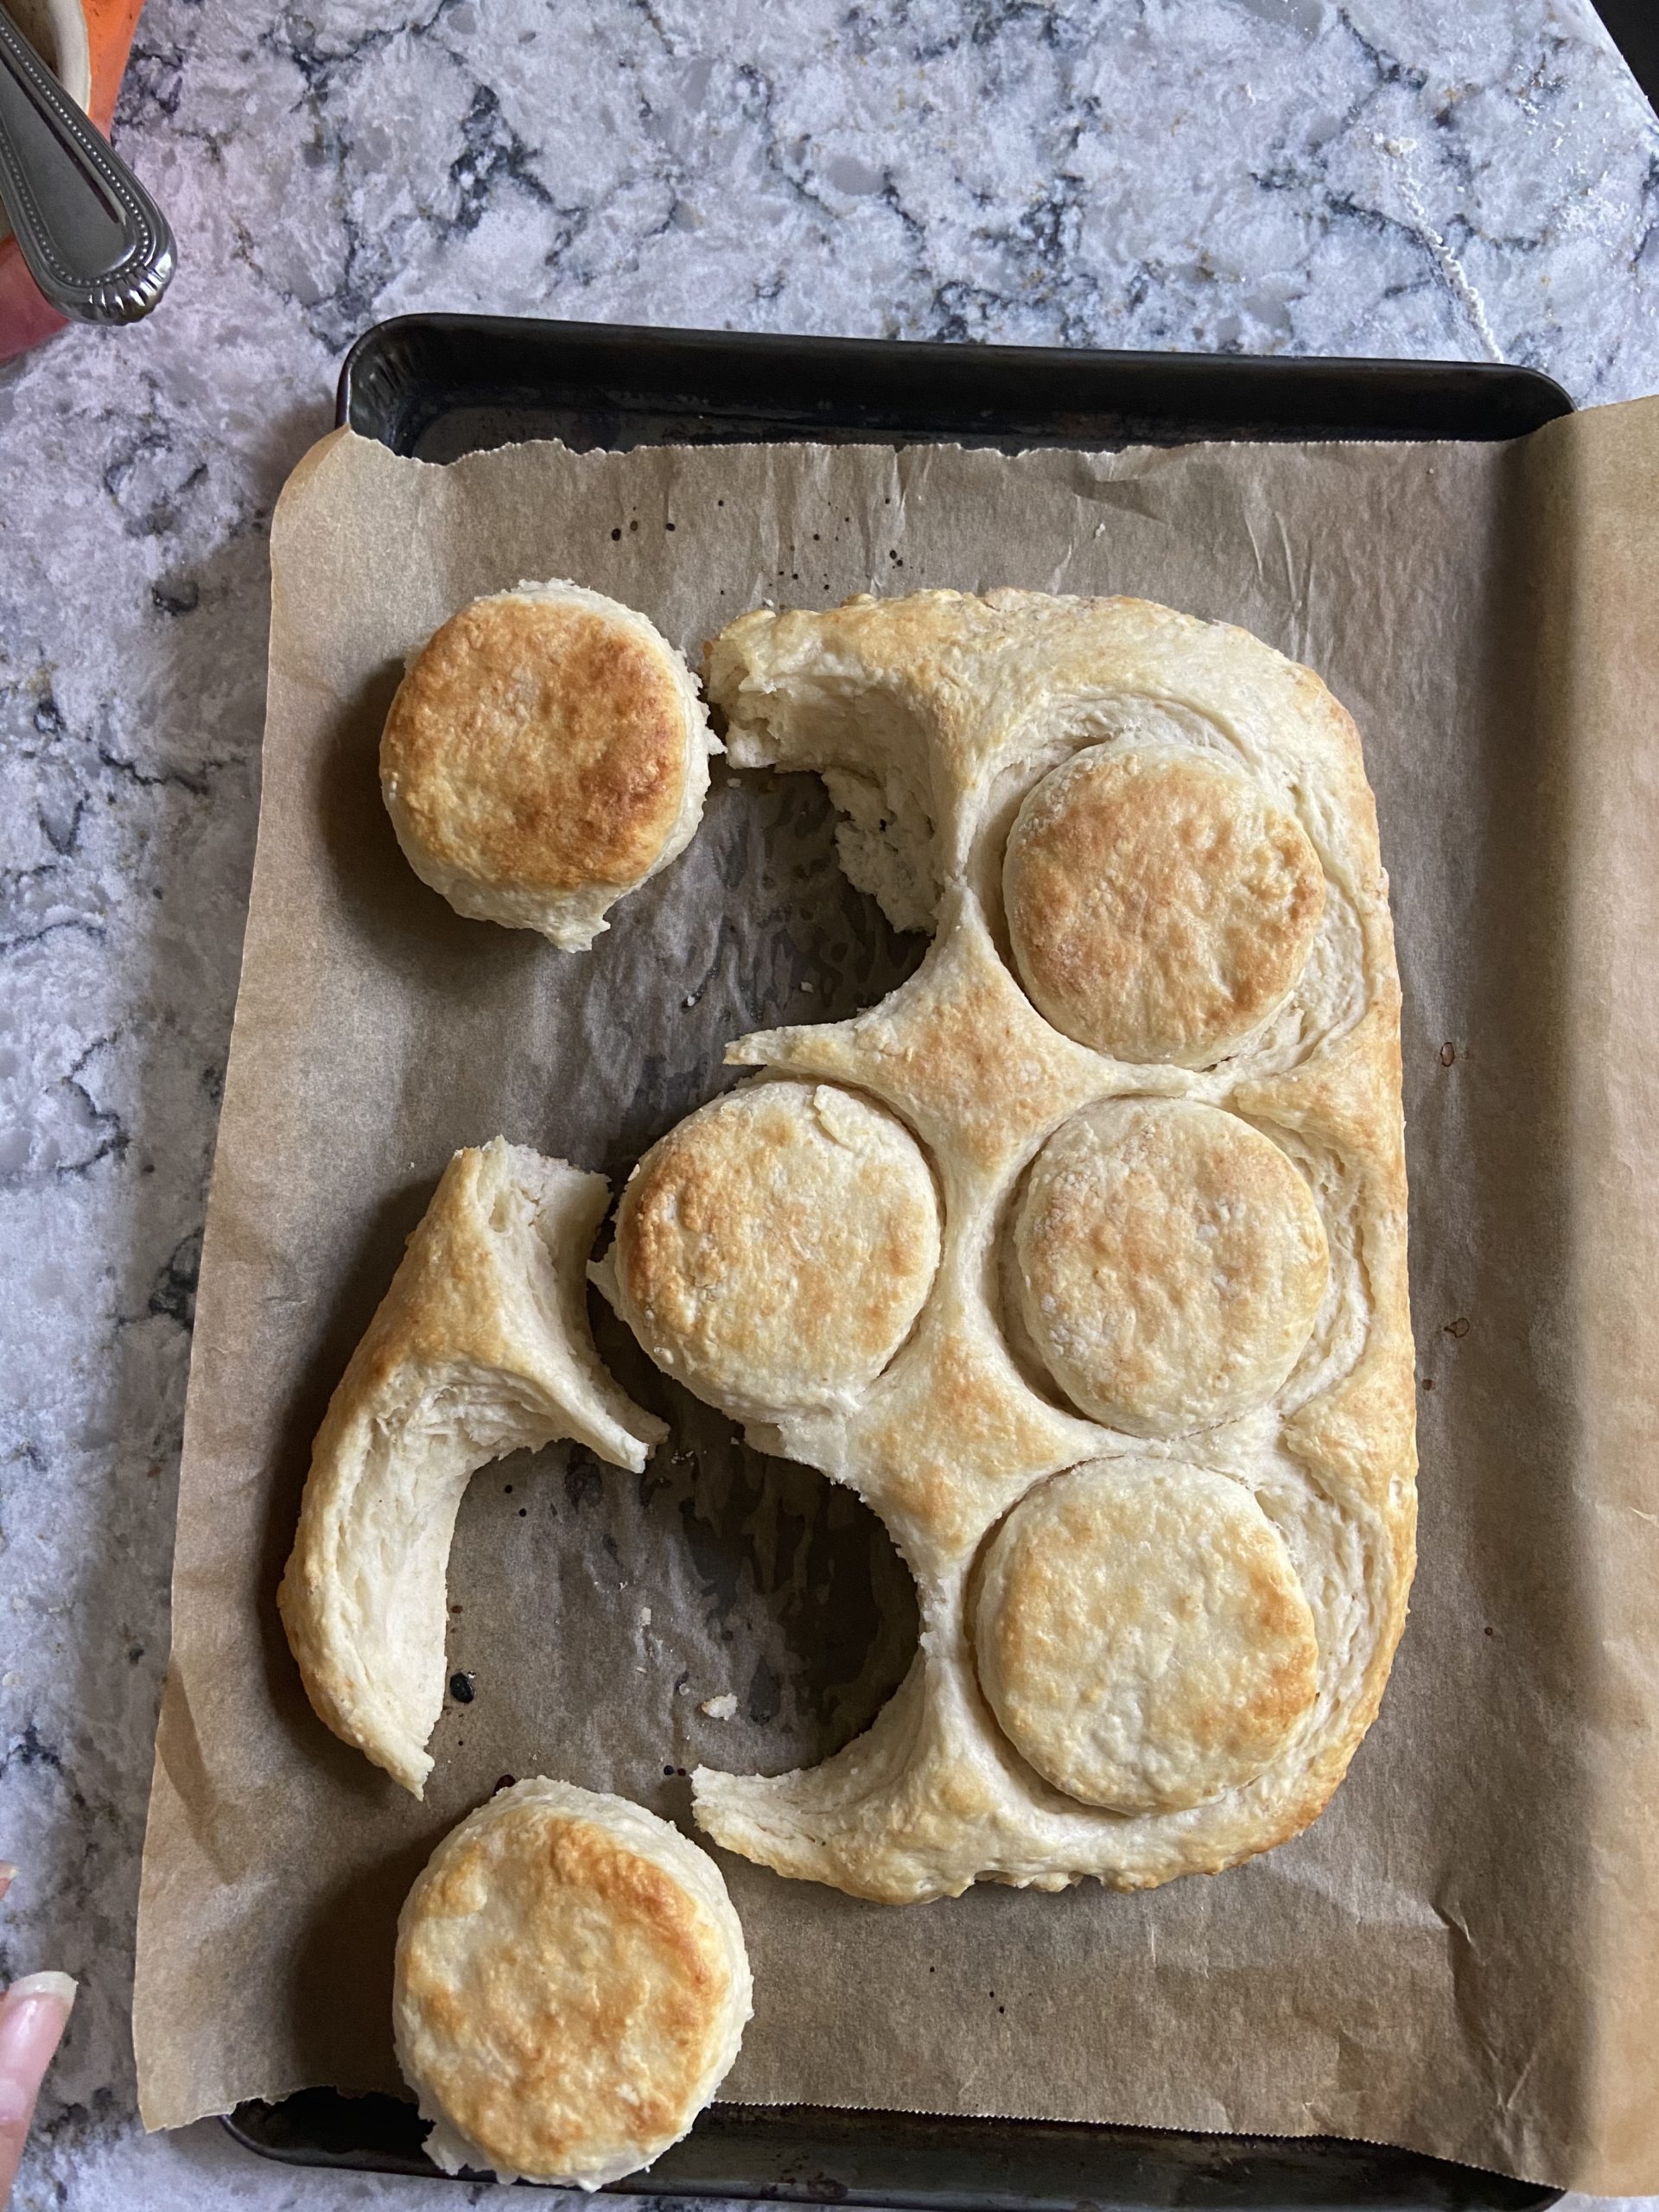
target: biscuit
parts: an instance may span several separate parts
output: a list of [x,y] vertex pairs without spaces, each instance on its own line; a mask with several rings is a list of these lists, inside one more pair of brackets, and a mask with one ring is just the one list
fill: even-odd
[[398,2063],[432,2128],[425,2149],[442,2171],[492,2170],[503,2183],[519,2178],[593,2190],[647,2165],[687,2132],[732,2066],[752,2010],[751,1977],[741,1925],[715,1862],[668,1823],[627,1800],[538,1777],[505,1789],[448,1834],[413,1885],[399,1916],[392,2020]]
[[1205,1067],[1235,1049],[1283,1004],[1306,962],[1324,912],[1325,879],[1317,853],[1300,822],[1238,769],[1190,747],[1153,745],[1089,747],[1044,778],[1027,796],[1007,842],[1002,879],[1008,928],[1019,974],[1038,1008],[1065,1034],[1125,1062]]
[[1237,1116],[1193,1101],[1120,1099],[1085,1109],[1052,1135],[1028,1171],[1011,1245],[1017,1308],[1033,1351],[1073,1403],[1093,1419],[1142,1438],[1173,1438],[1237,1417],[1268,1401],[1288,1377],[1319,1318],[1331,1278],[1327,1241],[1315,1198],[1294,1166],[1269,1138]]
[[700,820],[714,741],[695,682],[683,658],[642,615],[603,595],[566,582],[548,582],[476,600],[445,623],[412,659],[386,719],[379,751],[382,792],[402,849],[417,874],[464,916],[538,931],[564,950],[583,949],[605,928],[608,907],[671,862],[688,844]]
[[333,1396],[315,1440],[294,1545],[277,1597],[285,1629],[313,1707],[328,1727],[419,1797],[433,1762],[423,1747],[442,1709],[445,1685],[446,1576],[454,1523],[467,1483],[477,1467],[512,1452],[572,1438],[612,1465],[639,1471],[665,1427],[631,1402],[599,1363],[586,1310],[585,1261],[609,1199],[606,1179],[499,1139],[454,1154]]
[[1245,1487],[1225,1476],[1180,1463],[1121,1459],[1081,1465],[1037,1488],[1017,1506],[988,1546],[973,1618],[978,1680],[1005,1733],[1029,1764],[1068,1797],[1128,1815],[1181,1811],[1211,1801],[1257,1778],[1286,1749],[1313,1705],[1319,1680],[1315,1623],[1282,1539]]
[[651,1357],[705,1401],[741,1417],[758,1410],[842,1402],[873,1381],[902,1344],[931,1286],[941,1251],[939,1205],[931,1173],[919,1146],[894,1115],[857,1094],[830,1085],[782,1082],[749,1086],[701,1109],[660,1141],[637,1166],[619,1205],[615,1247],[594,1277]]

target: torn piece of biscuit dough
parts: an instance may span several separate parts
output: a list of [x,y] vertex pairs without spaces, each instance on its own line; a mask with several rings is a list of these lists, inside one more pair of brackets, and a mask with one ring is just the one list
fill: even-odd
[[610,1464],[639,1471],[666,1427],[632,1402],[598,1360],[587,1319],[585,1262],[609,1197],[605,1179],[500,1139],[454,1155],[385,1297],[335,1390],[315,1445],[293,1551],[277,1598],[312,1707],[329,1727],[419,1797],[433,1762],[424,1749],[444,1698],[447,1565],[455,1517],[467,1481],[479,1466],[515,1451],[574,1439]]

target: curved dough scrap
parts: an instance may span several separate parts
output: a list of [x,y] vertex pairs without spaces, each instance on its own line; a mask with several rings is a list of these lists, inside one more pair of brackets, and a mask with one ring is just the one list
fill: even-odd
[[599,1363],[586,1314],[584,1262],[609,1196],[605,1179],[499,1139],[453,1157],[386,1294],[334,1393],[315,1443],[295,1543],[277,1600],[313,1707],[329,1727],[419,1797],[433,1762],[423,1748],[443,1702],[448,1555],[461,1494],[476,1468],[511,1452],[571,1438],[611,1464],[639,1471],[666,1427],[632,1402]]

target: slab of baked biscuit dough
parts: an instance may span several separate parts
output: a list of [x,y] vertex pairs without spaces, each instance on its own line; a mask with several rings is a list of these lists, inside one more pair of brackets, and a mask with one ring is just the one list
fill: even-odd
[[[750,1438],[853,1486],[886,1522],[916,1576],[924,1627],[911,1675],[868,1732],[816,1770],[768,1777],[697,1771],[696,1817],[721,1843],[785,1873],[893,1903],[957,1893],[978,1878],[1055,1889],[1086,1875],[1128,1890],[1225,1867],[1294,1835],[1325,1806],[1376,1712],[1405,1614],[1414,1551],[1414,1394],[1408,1298],[1397,970],[1373,804],[1355,724],[1319,679],[1244,632],[1143,602],[1001,592],[855,600],[827,613],[751,612],[712,641],[705,676],[735,765],[817,770],[844,810],[843,863],[899,924],[934,933],[923,968],[884,1002],[848,1021],[760,1033],[729,1048],[734,1063],[873,1097],[907,1127],[934,1169],[944,1205],[938,1270],[913,1331],[868,1389],[745,1415]],[[1062,1286],[1089,1281],[1089,1236],[1107,1239],[1115,1287],[1087,1344],[1021,1273],[1015,1227]],[[1140,1101],[1149,1167],[1101,1142],[1096,1189],[1068,1216],[1077,1120],[1115,1101]],[[1057,1737],[1049,1662],[1035,1640],[1044,1613],[1077,1619],[1075,1692],[1089,1726]],[[1204,1240],[1249,1201],[1244,1304],[1203,1274]],[[1164,1611],[1141,1619],[1106,1533],[1156,1552]],[[1046,1368],[1029,1320],[1084,1363],[1091,1415]],[[1122,1473],[1084,1482],[1071,1520],[1041,1502],[1052,1478],[1096,1462]],[[1165,1349],[1137,1367],[1111,1333],[1120,1307]],[[1136,1699],[1160,1667],[1169,1672],[1161,1746]],[[988,1700],[975,1634],[998,1644],[1003,1725]],[[1196,1106],[1238,1133],[1232,1146],[1166,1112]],[[1158,1182],[1154,1159],[1195,1160],[1191,1192]],[[1237,1389],[1182,1370],[1182,1361],[1231,1361]],[[1043,1764],[1104,1800],[1088,1803],[1039,1771]],[[1030,1171],[1058,1132],[1061,1173]],[[1078,916],[1103,884],[1117,901]]]

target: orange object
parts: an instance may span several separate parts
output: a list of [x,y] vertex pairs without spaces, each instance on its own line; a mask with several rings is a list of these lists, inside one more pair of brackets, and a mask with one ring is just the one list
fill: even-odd
[[[91,94],[88,111],[98,126],[107,134],[143,0],[79,0],[87,33]],[[61,327],[65,319],[45,302],[29,272],[16,239],[9,235],[0,244],[0,362],[13,358]]]

